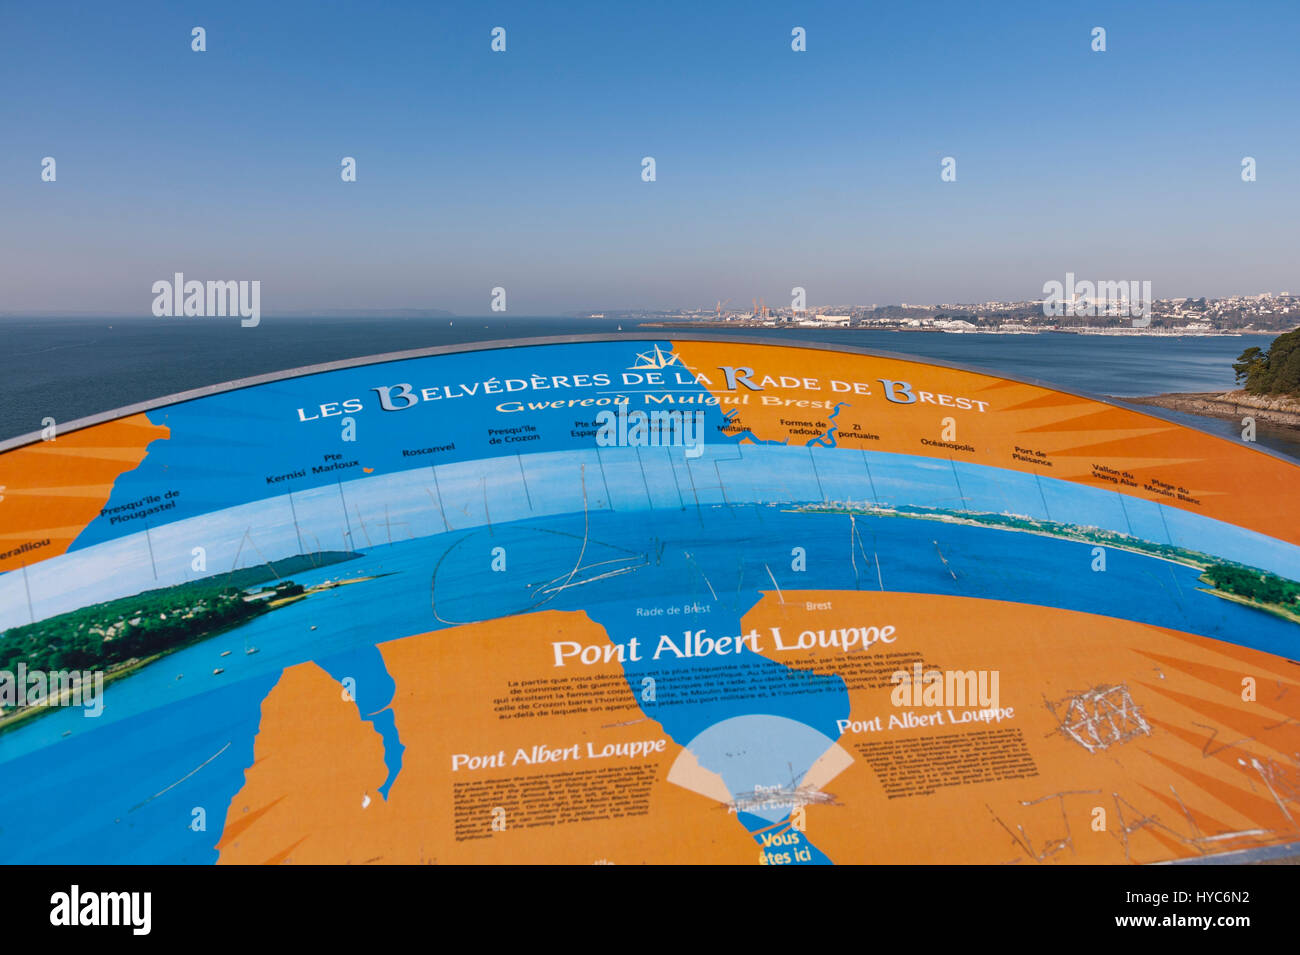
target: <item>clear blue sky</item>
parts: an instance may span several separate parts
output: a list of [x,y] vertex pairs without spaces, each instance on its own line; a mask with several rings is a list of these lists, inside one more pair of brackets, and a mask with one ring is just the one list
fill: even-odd
[[[1261,2],[733,3],[261,3],[51,3],[0,8],[0,311],[66,309],[149,314],[152,283],[182,270],[189,279],[261,279],[263,309],[438,307],[484,315],[492,286],[505,286],[514,316],[601,307],[712,305],[718,298],[788,304],[791,286],[805,286],[810,304],[966,301],[1038,297],[1048,279],[1150,279],[1155,297],[1300,290],[1295,234],[1300,215],[1300,2]],[[340,181],[341,157],[357,158],[358,182]],[[507,28],[507,53],[489,51],[492,27]],[[807,53],[790,51],[791,27],[807,28]],[[1240,181],[1242,156],[1257,158],[1258,182]],[[190,51],[191,27],[206,27],[208,52]],[[39,181],[43,156],[56,157],[58,182]],[[940,182],[942,157],[957,158],[957,182]],[[641,181],[641,157],[656,157],[657,182]],[[1091,52],[1092,27],[1107,29],[1107,52]]]

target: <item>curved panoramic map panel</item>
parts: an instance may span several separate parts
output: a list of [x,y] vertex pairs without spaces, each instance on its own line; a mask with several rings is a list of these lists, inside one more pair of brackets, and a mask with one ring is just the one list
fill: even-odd
[[22,445],[0,455],[0,650],[30,698],[7,700],[0,742],[4,862],[225,862],[1146,862],[1292,854],[1300,834],[1287,804],[1300,782],[1291,756],[1300,746],[1298,466],[1252,447],[1098,400],[972,371],[849,351],[713,340],[615,339],[492,347],[383,359],[188,396]]

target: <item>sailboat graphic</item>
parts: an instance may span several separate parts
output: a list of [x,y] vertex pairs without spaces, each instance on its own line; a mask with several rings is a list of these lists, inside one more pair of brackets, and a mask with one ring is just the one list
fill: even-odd
[[679,356],[674,352],[670,351],[666,353],[656,344],[652,352],[637,353],[637,364],[631,365],[629,370],[661,369],[674,364],[684,364]]

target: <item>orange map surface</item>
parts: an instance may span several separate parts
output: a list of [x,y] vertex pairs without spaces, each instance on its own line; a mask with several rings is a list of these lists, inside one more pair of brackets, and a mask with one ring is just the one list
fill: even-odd
[[[139,466],[151,442],[169,437],[169,428],[151,424],[145,415],[137,414],[64,434],[0,454],[0,573],[63,553],[106,505],[118,476]],[[24,544],[41,545],[24,552],[14,552]]]
[[[908,361],[833,351],[714,342],[680,341],[674,347],[686,367],[710,379],[706,387],[760,439],[806,444],[810,437],[792,433],[785,420],[834,423],[839,447],[967,461],[1105,488],[1234,523],[1292,543],[1300,543],[1300,521],[1279,521],[1278,516],[1294,509],[1296,467],[1245,444],[1198,432],[1147,414],[995,376]],[[741,387],[727,391],[719,366],[753,368],[752,382],[771,376],[761,392]],[[887,400],[881,378],[909,383],[916,401],[905,404]],[[1096,476],[1094,464],[1133,475],[1134,486],[1121,486]],[[921,443],[944,440],[946,417],[956,426],[950,443],[971,445],[974,452],[961,452]],[[870,394],[833,390],[832,381],[863,385]],[[839,401],[849,404],[830,422],[828,417]],[[1199,505],[1178,498],[1180,486]],[[1168,493],[1151,489],[1153,480],[1162,481]],[[960,397],[973,403],[968,410],[955,406]],[[1044,454],[1017,456],[1017,447]],[[818,388],[802,387],[802,379],[816,380]],[[879,439],[865,440],[855,436],[870,433]],[[781,387],[782,376],[794,387]]]
[[[1278,657],[1158,627],[1064,610],[963,597],[875,592],[806,591],[768,594],[743,620],[745,629],[779,627],[784,633],[889,624],[893,641],[846,653],[837,649],[765,652],[788,666],[846,675],[854,722],[883,718],[880,730],[843,732],[836,744],[850,757],[806,808],[806,836],[835,862],[1058,863],[1147,863],[1291,841],[1300,836],[1284,799],[1300,787],[1292,756],[1300,746],[1300,670]],[[654,757],[650,815],[530,828],[505,827],[482,838],[457,842],[453,835],[453,782],[494,777],[530,778],[557,771],[554,765],[450,771],[454,753],[510,751],[537,743],[555,747],[663,738],[662,727],[650,719],[596,713],[503,720],[492,705],[511,681],[555,677],[547,651],[553,638],[594,642],[603,632],[582,613],[550,611],[399,639],[379,646],[398,688],[392,704],[406,759],[386,802],[374,790],[386,775],[380,738],[343,696],[341,685],[311,663],[289,668],[264,702],[254,764],[229,808],[219,846],[221,863],[428,862],[672,862],[759,863],[760,850],[699,767],[675,774],[683,750],[671,741]],[[931,792],[890,798],[858,745],[1010,730],[1017,730],[1034,771],[1014,778],[937,787]],[[905,709],[892,705],[888,671],[915,663],[937,668],[1001,670],[1001,706],[1015,712],[1004,721],[889,728]],[[619,677],[618,663],[593,666],[585,675]],[[912,709],[923,716],[947,706]]]

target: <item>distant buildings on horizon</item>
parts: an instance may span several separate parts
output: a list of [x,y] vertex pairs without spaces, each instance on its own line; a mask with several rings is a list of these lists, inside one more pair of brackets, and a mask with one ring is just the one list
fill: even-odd
[[1044,299],[1009,302],[875,305],[830,305],[799,309],[756,306],[748,310],[714,308],[671,310],[605,310],[600,317],[648,321],[681,321],[712,326],[783,327],[852,327],[906,330],[1024,334],[1053,331],[1118,334],[1203,334],[1278,333],[1300,325],[1300,295],[1285,292],[1230,296],[1215,299],[1190,297],[1152,300],[1150,327],[1134,327],[1126,302],[1080,299],[1076,301],[1094,307],[1095,315],[1055,316],[1045,314]]

